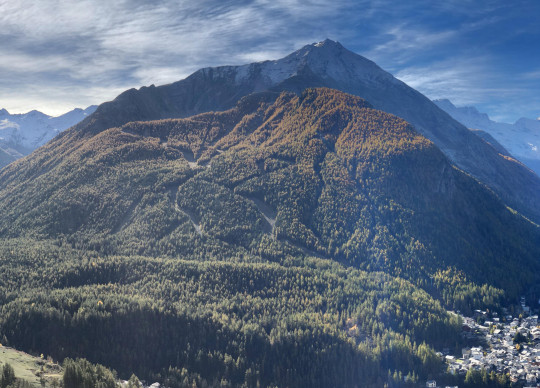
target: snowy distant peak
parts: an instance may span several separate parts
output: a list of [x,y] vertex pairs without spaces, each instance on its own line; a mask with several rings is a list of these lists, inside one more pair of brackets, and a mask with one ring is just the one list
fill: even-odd
[[83,115],[85,116],[93,113],[96,109],[98,105],[92,105],[84,109],[80,108],[76,108],[61,115],[57,116],[51,116],[37,110],[32,110],[25,113],[21,113],[11,114],[4,108],[0,109],[0,115],[22,118],[36,117],[50,119],[54,120],[59,119],[63,117],[67,117],[75,115]]
[[97,105],[93,105],[86,108],[87,109],[76,108],[60,116],[56,117],[50,117],[50,120],[57,121],[64,121],[66,120],[71,122],[74,121],[80,121],[81,116],[83,118],[91,114],[97,109]]
[[25,154],[44,144],[53,138],[60,132],[76,124],[96,110],[97,106],[91,106],[83,110],[84,109],[77,108],[58,117],[53,117],[36,110],[32,110],[26,113],[18,114],[11,114],[5,109],[0,109],[0,148],[4,149],[11,148],[16,150],[20,153]]
[[516,121],[514,125],[519,126],[530,131],[540,131],[540,120],[538,119],[521,118]]
[[540,121],[527,118],[521,118],[513,124],[505,123],[501,123],[490,120],[487,114],[481,113],[474,107],[456,107],[448,100],[433,100],[437,105],[455,119],[467,127],[473,129],[478,129],[486,132],[490,135],[514,156],[540,175]]
[[34,110],[24,113],[19,113],[13,114],[9,113],[6,109],[1,109],[0,112],[0,116],[6,116],[10,118],[14,118],[25,119],[29,117],[34,117],[47,118],[51,116],[49,116],[41,112]]
[[35,110],[32,110],[25,114],[25,116],[42,117],[50,117],[50,116],[43,113],[39,111]]
[[443,108],[456,109],[456,106],[448,99],[436,99],[432,101],[437,104],[439,107]]
[[[440,107],[446,109],[457,110],[463,112],[465,112],[471,114],[476,114],[480,115],[481,114],[475,107],[471,106],[460,107],[460,108],[456,107],[449,99],[439,99],[433,101]],[[486,113],[481,115],[483,115],[487,117]]]

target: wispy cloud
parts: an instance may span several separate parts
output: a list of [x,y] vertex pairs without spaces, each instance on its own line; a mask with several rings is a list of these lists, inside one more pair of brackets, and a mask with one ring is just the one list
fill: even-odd
[[394,66],[409,62],[418,54],[418,51],[425,51],[431,49],[435,46],[445,44],[457,35],[457,31],[451,30],[446,30],[434,32],[416,28],[405,23],[390,28],[385,34],[385,40],[365,53],[369,57],[373,58],[382,57],[387,58],[391,56]]
[[459,105],[468,104],[474,104],[484,100],[486,94],[492,91],[486,87],[494,77],[490,75],[484,59],[479,59],[475,60],[469,59],[462,61],[451,60],[432,64],[429,66],[412,66],[397,72],[396,77],[416,89],[433,99],[442,98],[448,98]]
[[[71,82],[72,88],[72,103],[82,104],[95,103],[113,97],[107,92],[100,99],[92,101],[82,97],[96,94],[86,92],[87,88],[107,90],[107,86],[114,90],[151,83],[165,83],[175,81],[200,67],[227,63],[236,64],[265,59],[262,55],[269,54],[277,58],[310,41],[318,27],[324,29],[325,23],[314,24],[315,19],[336,17],[346,2],[337,0],[331,8],[326,1],[270,1],[266,0],[221,2],[216,0],[199,2],[166,0],[154,2],[128,0],[111,2],[102,0],[83,0],[76,2],[53,0],[30,1],[22,0],[18,2],[0,2],[0,21],[3,44],[0,48],[0,70],[9,77],[0,77],[0,95],[8,96],[0,99],[0,105],[14,109],[16,99],[22,101],[32,86],[25,83],[25,79],[32,79],[34,84],[40,77],[43,90],[61,89]],[[67,109],[60,100],[50,100],[51,105],[47,110]],[[302,27],[294,34],[290,34],[293,25]],[[12,82],[14,77],[18,78],[18,82]]]
[[[391,0],[303,0],[234,0],[225,2],[217,0],[159,0],[151,2],[147,0],[80,0],[76,2],[57,0],[20,0],[16,2],[0,2],[0,106],[15,111],[39,108],[48,113],[61,113],[76,105],[83,106],[111,99],[121,90],[144,85],[169,83],[182,78],[201,67],[243,63],[279,58],[302,46],[328,37],[339,40],[347,47],[368,57],[430,96],[444,96],[459,102],[476,102],[489,97],[489,89],[510,91],[511,87],[499,79],[504,72],[495,68],[503,56],[494,54],[505,39],[518,39],[538,23],[516,23],[512,33],[499,32],[502,23],[523,16],[523,11],[500,0],[488,0],[480,6],[473,0],[450,0],[443,2],[424,0],[397,3]],[[537,68],[519,69],[522,81],[537,82]],[[477,58],[491,58],[493,62],[481,62]],[[527,86],[521,83],[515,93]]]
[[540,69],[538,70],[526,72],[521,74],[521,78],[527,80],[540,80]]
[[514,78],[505,78],[504,75],[490,68],[490,58],[471,58],[459,61],[450,60],[434,64],[427,67],[412,67],[399,71],[396,75],[399,79],[421,92],[432,99],[449,98],[456,106],[477,106],[481,110],[489,113],[492,119],[500,121],[514,121],[516,117],[516,106],[520,107],[521,112],[529,112],[540,111],[540,103],[532,96],[533,92],[527,82],[519,82]]

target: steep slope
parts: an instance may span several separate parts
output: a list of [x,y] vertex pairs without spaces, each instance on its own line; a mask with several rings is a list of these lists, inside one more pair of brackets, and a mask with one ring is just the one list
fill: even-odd
[[447,99],[435,100],[434,103],[449,114],[458,121],[469,128],[481,130],[486,132],[494,138],[508,150],[512,155],[525,164],[540,176],[540,120],[535,120],[524,118],[519,119],[513,124],[496,122],[491,120],[486,113],[481,113],[474,107],[456,107]]
[[[198,113],[214,110],[223,110],[231,108],[239,98],[250,93],[266,90],[286,90],[299,93],[307,87],[326,86],[357,95],[367,100],[376,108],[399,116],[411,123],[418,131],[436,144],[454,164],[489,186],[510,206],[536,222],[540,222],[540,202],[537,197],[540,190],[540,178],[512,158],[502,156],[494,149],[469,131],[421,94],[395,78],[367,59],[348,51],[338,43],[328,40],[316,44],[308,45],[280,60],[255,63],[241,66],[227,66],[201,69],[185,79],[169,85],[144,87],[139,90],[132,89],[123,93],[113,101],[101,105],[94,114],[77,126],[79,132],[76,137],[92,135],[109,128],[122,125],[130,121],[185,117]],[[40,174],[39,169],[28,173]]]
[[91,106],[83,110],[79,108],[73,110],[58,117],[53,117],[34,110],[24,114],[11,114],[5,109],[0,109],[0,149],[11,156],[11,158],[0,158],[0,168],[41,146],[50,140],[60,132],[76,124],[91,114],[96,110],[97,106]]
[[500,154],[507,157],[512,158],[513,158],[512,154],[505,148],[496,140],[489,133],[479,129],[471,129],[471,131],[481,138],[487,143],[493,147]]
[[440,150],[401,118],[376,110],[363,99],[328,88],[308,89],[301,94],[264,92],[242,98],[233,109],[185,118],[130,123],[83,136],[75,127],[0,173],[0,337],[27,351],[43,352],[59,358],[83,356],[116,369],[126,378],[131,372],[163,382],[167,386],[295,386],[304,387],[351,386],[380,387],[408,376],[411,384],[444,371],[433,347],[461,348],[459,319],[445,312],[443,306],[469,311],[479,306],[497,309],[537,280],[540,237],[537,227],[508,209],[491,191],[452,165]]

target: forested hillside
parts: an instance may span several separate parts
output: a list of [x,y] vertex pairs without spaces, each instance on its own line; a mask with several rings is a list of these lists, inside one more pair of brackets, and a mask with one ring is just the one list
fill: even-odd
[[267,93],[246,96],[230,111],[203,114],[189,118],[131,123],[89,135],[73,129],[0,173],[0,305],[0,337],[24,350],[43,352],[58,357],[84,357],[117,370],[122,374],[158,378],[171,387],[192,385],[273,386],[342,386],[396,384],[409,374],[409,382],[441,372],[442,365],[433,349],[443,347],[460,348],[460,322],[444,308],[467,311],[480,306],[496,309],[537,280],[540,239],[538,227],[506,207],[491,191],[449,163],[441,151],[401,118],[376,110],[360,98],[329,89],[309,89],[300,95]]
[[[382,274],[348,269],[324,259],[296,259],[294,264],[209,261],[205,262],[141,257],[113,257],[101,258],[94,254],[41,245],[26,250],[15,257],[12,272],[1,274],[25,285],[22,291],[15,286],[3,288],[2,331],[10,343],[30,351],[38,350],[56,358],[83,356],[114,368],[126,379],[133,372],[142,377],[160,379],[168,386],[190,386],[193,381],[215,387],[223,380],[232,385],[260,386],[355,386],[359,380],[376,387],[386,380],[388,371],[424,377],[441,370],[442,366],[431,347],[425,344],[456,346],[460,326],[457,318],[446,314],[438,303],[408,282]],[[8,258],[10,248],[22,246],[14,241],[1,254]],[[39,250],[49,252],[49,256],[40,255]]]

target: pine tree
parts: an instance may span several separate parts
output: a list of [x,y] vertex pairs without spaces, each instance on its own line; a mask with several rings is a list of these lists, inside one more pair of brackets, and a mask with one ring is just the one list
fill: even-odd
[[9,386],[15,382],[15,373],[13,368],[10,364],[6,363],[3,367],[2,372],[0,387],[5,388]]
[[132,374],[128,381],[128,388],[139,388],[143,385],[141,383],[135,374]]

